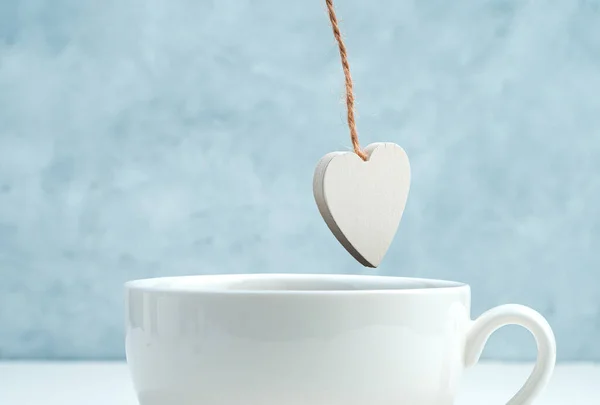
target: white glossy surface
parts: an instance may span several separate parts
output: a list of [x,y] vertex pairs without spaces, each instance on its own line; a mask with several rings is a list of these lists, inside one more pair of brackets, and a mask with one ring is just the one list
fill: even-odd
[[493,332],[505,325],[520,325],[531,332],[537,342],[537,361],[534,368],[524,384],[508,403],[508,405],[526,405],[531,403],[547,385],[555,366],[556,358],[556,341],[551,328],[546,319],[532,309],[521,305],[509,304],[495,307],[489,310],[477,318],[472,324],[467,334],[464,357],[465,365],[469,367],[476,364],[483,350],[488,339]]
[[509,305],[493,309],[474,322],[470,321],[470,291],[468,286],[441,281],[361,276],[324,275],[249,275],[203,276],[136,281],[128,284],[126,350],[134,385],[142,405],[187,405],[202,403],[217,405],[272,405],[284,403],[288,405],[364,405],[388,405],[402,403],[413,405],[452,405],[466,364],[474,364],[489,335],[500,326],[511,323],[522,325],[531,331],[538,342],[538,365],[526,385],[509,405],[527,405],[546,383],[554,365],[555,357],[554,337],[546,321],[534,311],[523,306]]
[[[138,405],[126,365],[122,362],[108,363],[0,363],[0,404],[5,405]],[[484,362],[467,371],[455,405],[501,405],[517,390],[532,369],[532,364],[505,364]],[[559,364],[547,388],[533,405],[600,405],[600,365],[588,364]]]

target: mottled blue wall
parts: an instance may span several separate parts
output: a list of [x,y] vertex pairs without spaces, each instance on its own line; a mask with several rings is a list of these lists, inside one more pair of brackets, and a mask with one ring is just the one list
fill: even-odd
[[[122,358],[122,283],[128,279],[151,276],[206,273],[293,272],[367,273],[339,246],[321,219],[312,198],[312,174],[317,161],[327,152],[347,149],[350,143],[344,122],[343,83],[338,56],[322,1],[234,0],[0,0],[0,358]],[[413,165],[413,185],[399,234],[378,273],[456,279],[472,284],[474,316],[499,303],[516,302],[531,305],[548,317],[557,334],[560,360],[600,360],[600,1],[337,0],[356,84],[358,123],[362,143],[394,141],[406,148]],[[534,357],[533,339],[524,331],[508,328],[494,336],[485,352],[486,358],[524,360]]]

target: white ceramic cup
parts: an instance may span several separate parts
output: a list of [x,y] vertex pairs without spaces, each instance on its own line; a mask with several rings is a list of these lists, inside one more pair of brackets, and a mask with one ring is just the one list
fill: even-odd
[[127,307],[126,354],[134,385],[141,405],[448,405],[454,404],[458,384],[464,369],[475,364],[489,335],[504,324],[522,325],[536,337],[538,353],[535,368],[523,387],[507,404],[514,405],[529,405],[547,383],[555,365],[555,338],[546,320],[532,309],[518,305],[499,306],[485,313],[474,321],[470,320],[470,289],[468,285],[446,281],[375,276],[262,274],[258,275],[224,275],[163,278],[132,281],[126,284]]

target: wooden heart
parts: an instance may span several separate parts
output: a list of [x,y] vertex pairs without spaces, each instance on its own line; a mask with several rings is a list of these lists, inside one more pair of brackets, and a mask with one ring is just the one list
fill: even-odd
[[370,145],[364,150],[368,158],[366,162],[353,152],[337,152],[329,153],[321,159],[316,168],[313,181],[314,196],[321,215],[336,238],[355,259],[366,267],[378,267],[386,253],[395,235],[405,207],[410,185],[410,164],[405,151],[399,146],[393,143],[376,143]]

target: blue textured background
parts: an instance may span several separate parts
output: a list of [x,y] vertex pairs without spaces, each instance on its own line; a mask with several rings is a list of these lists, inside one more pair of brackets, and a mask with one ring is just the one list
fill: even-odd
[[[151,276],[223,272],[308,272],[367,273],[339,246],[321,219],[312,198],[312,173],[318,159],[329,151],[347,149],[350,143],[344,122],[343,83],[338,55],[322,1],[234,0],[0,0],[0,358],[122,358],[122,283],[128,279]],[[337,0],[355,79],[361,141],[396,141],[406,149],[413,164],[413,182],[405,217],[392,247],[378,273],[456,279],[472,284],[474,316],[499,303],[517,302],[533,306],[547,316],[557,333],[560,360],[600,360],[600,1]],[[485,353],[486,358],[524,360],[534,357],[533,339],[524,331],[510,327],[494,335]]]

